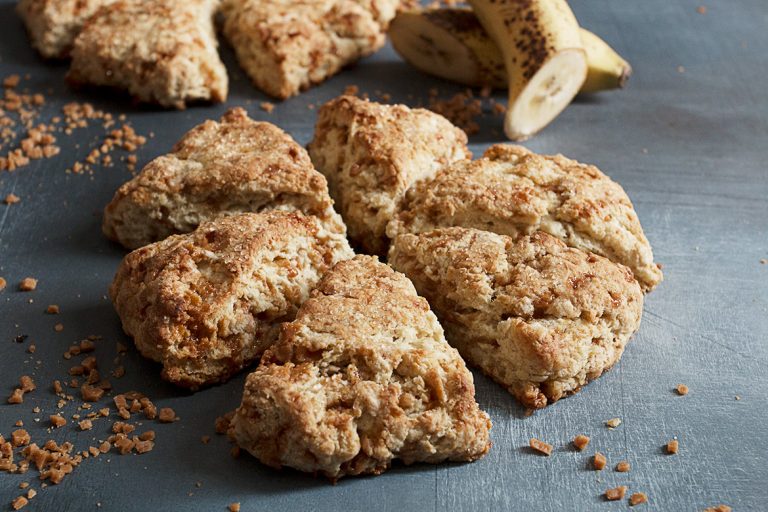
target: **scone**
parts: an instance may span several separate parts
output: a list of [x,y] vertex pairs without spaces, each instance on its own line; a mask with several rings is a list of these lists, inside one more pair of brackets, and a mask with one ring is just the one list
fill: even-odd
[[223,32],[236,53],[239,63],[257,87],[275,98],[285,99],[332,76],[345,66],[376,51],[385,44],[385,32],[401,0],[224,0],[222,7],[224,18]]
[[175,384],[194,389],[204,385],[222,382],[257,359],[277,338],[280,323],[292,320],[297,310],[326,271],[338,261],[352,257],[353,253],[343,235],[329,231],[315,218],[296,212],[273,211],[264,213],[248,213],[220,218],[204,223],[193,233],[176,235],[128,254],[121,263],[110,289],[110,295],[126,333],[132,337],[143,356],[162,363],[162,377]]
[[41,55],[47,58],[63,58],[68,56],[74,41],[86,21],[98,8],[112,3],[117,0],[20,0],[17,6],[17,12],[26,25],[33,47],[38,50]]
[[446,331],[446,337],[468,362],[480,368],[529,408],[541,408],[577,390],[609,369],[619,360],[630,337],[639,327],[644,296],[638,283],[628,268],[597,255],[567,246],[559,240],[543,232],[513,238],[485,231],[454,227],[418,234],[402,234],[393,242],[389,263],[411,279],[419,293],[429,300]]
[[218,6],[218,0],[122,0],[101,8],[88,20],[74,42],[71,67],[67,77],[71,83],[113,87],[125,89],[137,100],[167,107],[184,108],[189,101],[225,101],[227,94],[228,80],[225,68],[219,57],[213,22],[213,15]]
[[395,214],[407,189],[420,180],[432,177],[439,168],[447,164],[471,158],[466,134],[441,116],[423,109],[411,109],[403,105],[384,105],[351,96],[341,96],[326,103],[319,111],[314,138],[307,147],[315,167],[328,178],[331,193],[347,226],[350,238],[364,251],[371,254],[384,255],[390,243],[385,232],[387,224]]
[[237,410],[230,425],[230,437],[265,464],[277,468],[285,466],[308,472],[318,472],[334,479],[347,475],[378,474],[386,470],[395,458],[409,464],[417,462],[470,461],[480,458],[490,449],[490,420],[475,401],[473,377],[456,351],[446,343],[439,323],[423,298],[419,297],[407,278],[371,256],[358,256],[335,266],[322,280],[292,322],[283,326],[279,341],[265,353],[260,365],[247,379],[241,406]]
[[209,120],[190,130],[174,147],[172,152],[154,159],[135,177],[120,187],[105,210],[103,230],[107,237],[133,249],[175,234],[190,232],[202,222],[224,215],[275,209],[298,210],[321,219],[329,230],[344,234],[345,230],[342,220],[334,210],[325,178],[315,170],[305,149],[279,128],[269,123],[253,121],[241,107],[226,112],[219,122]]
[[661,269],[654,263],[652,250],[631,202],[622,187],[593,166],[579,163],[561,156],[544,156],[535,154],[520,146],[494,145],[487,150],[483,157],[472,162],[462,162],[442,169],[433,179],[419,183],[408,191],[397,218],[388,228],[388,235],[393,238],[399,233],[417,233],[448,226],[472,227],[514,237],[540,230],[557,237],[570,246],[592,252],[629,267],[645,290],[652,290],[662,279]]

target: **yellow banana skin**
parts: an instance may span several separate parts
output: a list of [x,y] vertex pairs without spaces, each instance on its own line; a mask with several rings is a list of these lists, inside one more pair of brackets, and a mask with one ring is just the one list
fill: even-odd
[[[501,51],[486,32],[470,8],[451,8],[415,9],[398,13],[391,25],[389,34],[396,51],[407,61],[422,71],[441,78],[473,87],[489,87],[501,89],[508,87],[508,81]],[[632,72],[631,65],[598,36],[584,28],[580,28],[580,37],[586,53],[588,69],[587,77],[579,92],[580,94],[600,92],[624,87]],[[446,47],[445,41],[451,41],[454,48],[462,46],[467,50],[460,55]],[[418,45],[412,43],[413,38],[409,37],[407,32],[420,34]],[[444,57],[441,62],[420,52]],[[441,37],[435,38],[429,36],[440,31]],[[449,62],[452,54],[455,58],[455,62]]]

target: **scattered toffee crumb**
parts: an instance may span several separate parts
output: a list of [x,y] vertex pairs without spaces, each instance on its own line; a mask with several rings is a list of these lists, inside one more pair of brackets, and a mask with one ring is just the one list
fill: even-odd
[[587,447],[590,442],[590,438],[588,436],[580,434],[575,437],[572,441],[573,445],[575,446],[577,450],[582,451]]
[[261,102],[260,104],[260,108],[264,111],[271,114],[276,106],[273,103],[269,102]]
[[677,393],[682,396],[687,395],[689,391],[689,389],[687,385],[683,384],[678,384],[676,388]]
[[24,507],[28,504],[28,502],[27,498],[23,496],[19,496],[12,501],[11,505],[13,510],[19,510]]
[[596,471],[600,471],[604,469],[607,464],[607,460],[605,456],[600,452],[596,452],[593,458],[593,467]]
[[234,502],[229,505],[228,508],[230,512],[240,512],[241,508],[241,506],[239,502]]
[[38,284],[38,280],[34,278],[30,277],[25,277],[27,278],[22,279],[19,285],[19,290],[24,292],[31,291],[35,290]]
[[4,290],[5,289],[7,285],[7,281],[2,277],[0,277],[0,291]]
[[18,196],[12,193],[9,193],[4,199],[4,203],[7,205],[12,205],[20,202],[21,200]]
[[234,415],[234,411],[230,411],[224,415],[216,418],[215,423],[215,432],[218,434],[226,434],[229,428],[230,423]]
[[709,507],[704,510],[704,512],[732,512],[732,508],[727,505],[721,504],[713,507]]
[[552,452],[553,447],[552,445],[535,438],[531,438],[529,442],[529,446],[534,450],[542,454],[549,456]]
[[201,442],[204,444],[209,444],[211,437],[207,435],[205,435],[201,437]]
[[630,506],[634,506],[648,502],[647,494],[641,492],[637,492],[630,495],[629,502]]
[[63,417],[61,415],[57,414],[58,415],[52,415],[49,417],[51,424],[54,428],[60,428],[66,425],[67,424],[67,420]]
[[7,403],[12,404],[19,404],[23,403],[23,397],[24,393],[21,388],[16,388],[12,393],[7,400]]
[[54,331],[57,332],[61,332],[64,330],[64,326],[62,323],[58,323],[54,325]]
[[158,419],[161,423],[170,423],[176,421],[176,415],[175,411],[171,408],[161,408],[159,412]]
[[707,12],[707,7],[703,5],[702,5],[698,7],[697,8],[696,10],[698,14],[705,15]]
[[673,439],[667,443],[666,448],[668,454],[677,454],[679,449],[679,443],[677,439]]
[[59,314],[60,312],[60,307],[55,304],[51,304],[53,305],[49,305],[46,309],[46,313],[49,314]]
[[622,421],[620,418],[614,418],[607,420],[605,423],[607,427],[612,429],[616,428],[621,425]]
[[[471,90],[467,89],[465,92],[456,94],[448,100],[438,99],[436,91],[431,89],[428,109],[443,116],[470,135],[475,134],[479,132],[479,124],[474,120],[482,114],[482,104],[481,100],[474,98]],[[433,90],[436,94],[432,94]]]
[[609,501],[617,501],[623,499],[627,490],[627,486],[620,486],[615,488],[609,489],[605,492],[605,498]]
[[631,468],[631,466],[629,462],[625,461],[620,461],[616,466],[616,471],[619,472],[629,472]]

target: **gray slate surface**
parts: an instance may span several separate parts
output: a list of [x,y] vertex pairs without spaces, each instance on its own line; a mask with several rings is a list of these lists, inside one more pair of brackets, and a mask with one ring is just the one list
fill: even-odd
[[[395,467],[381,477],[345,479],[336,485],[288,470],[275,473],[246,456],[233,460],[223,437],[201,445],[200,436],[212,433],[214,417],[237,406],[244,377],[191,396],[160,381],[158,366],[141,359],[132,347],[125,359],[128,375],[115,383],[119,390],[138,389],[177,411],[182,420],[173,426],[152,424],[158,435],[157,449],[145,456],[112,456],[87,461],[61,485],[41,491],[29,509],[49,510],[122,510],[224,510],[228,503],[242,501],[244,511],[320,510],[618,510],[627,503],[605,503],[600,496],[608,487],[624,484],[651,497],[642,510],[693,511],[724,502],[739,511],[768,509],[768,378],[768,266],[758,263],[768,255],[768,5],[765,0],[711,1],[706,16],[695,12],[699,2],[690,0],[572,1],[582,25],[602,35],[633,63],[636,72],[627,90],[579,100],[527,147],[540,152],[557,152],[595,164],[626,187],[665,273],[665,282],[647,298],[643,324],[618,367],[579,393],[527,419],[512,397],[477,373],[478,402],[492,415],[494,447],[488,456],[475,464]],[[0,273],[10,284],[0,295],[0,432],[8,434],[21,417],[36,440],[48,435],[43,427],[56,402],[47,386],[55,378],[62,378],[71,364],[60,357],[69,344],[91,333],[105,336],[97,355],[103,369],[110,369],[116,341],[128,342],[104,293],[123,252],[100,236],[100,210],[129,174],[124,168],[98,169],[93,176],[64,174],[65,167],[85,155],[101,128],[85,130],[80,149],[64,138],[62,155],[0,176],[0,198],[13,191],[23,202],[10,207],[0,205]],[[172,113],[133,107],[119,95],[74,93],[62,81],[67,65],[42,62],[31,49],[8,0],[0,2],[0,76],[31,73],[33,89],[52,89],[46,109],[52,115],[67,101],[86,98],[114,112],[124,111],[140,133],[156,133],[139,154],[141,164],[166,151],[184,131],[204,119],[220,116],[225,104]],[[304,144],[309,140],[316,112],[306,107],[333,97],[352,82],[369,93],[382,89],[404,103],[426,101],[428,88],[437,86],[446,97],[459,89],[411,70],[388,48],[318,88],[282,104],[269,116],[257,107],[264,97],[247,83],[227,48],[224,52],[233,83],[228,105],[245,105],[254,117],[277,123]],[[21,406],[5,405],[4,399],[23,372],[33,374],[40,387]],[[588,458],[596,448],[606,454],[612,466],[623,458],[633,463],[631,473],[589,471]],[[499,139],[500,119],[488,115],[471,144],[476,154]],[[23,479],[39,486],[32,472],[24,477],[0,474],[0,508],[8,506]],[[75,438],[79,448],[107,435],[105,421],[92,432],[77,433],[73,424],[53,436]],[[550,458],[535,456],[525,446],[534,435],[557,446]],[[593,436],[587,453],[573,452],[566,443],[579,432]],[[29,295],[15,291],[17,282],[28,274],[41,279],[38,289]],[[662,446],[677,435],[681,448],[678,456],[664,456]],[[692,393],[680,398],[672,390],[680,381],[689,385]],[[47,303],[61,304],[59,317],[42,314]],[[624,422],[611,432],[602,423],[615,416]],[[39,349],[33,357],[25,351],[32,340]],[[30,335],[23,345],[12,341],[19,334]],[[62,334],[52,331],[58,321],[66,326]]]

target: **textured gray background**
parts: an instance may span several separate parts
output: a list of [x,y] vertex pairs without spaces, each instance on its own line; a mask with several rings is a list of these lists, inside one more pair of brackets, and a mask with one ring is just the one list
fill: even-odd
[[[244,377],[191,396],[160,381],[158,367],[140,358],[132,348],[124,360],[129,374],[115,383],[119,390],[140,389],[162,406],[173,406],[183,420],[174,425],[152,425],[159,435],[156,450],[144,456],[112,456],[87,461],[59,486],[42,491],[32,504],[36,510],[101,510],[224,510],[228,502],[241,501],[245,510],[622,510],[628,504],[603,502],[604,489],[621,483],[650,496],[646,510],[694,511],[723,502],[739,510],[767,510],[768,382],[768,266],[758,262],[768,256],[768,57],[768,5],[765,0],[709,1],[707,15],[697,14],[695,0],[629,2],[574,0],[572,5],[583,25],[603,36],[631,61],[636,71],[627,90],[579,100],[527,147],[540,152],[558,152],[597,165],[623,185],[630,195],[665,274],[665,282],[647,298],[644,321],[619,366],[580,393],[528,418],[507,393],[477,374],[478,401],[494,418],[491,453],[476,464],[396,467],[382,476],[346,479],[336,485],[288,470],[275,473],[247,456],[233,461],[223,437],[202,446],[200,436],[212,433],[214,418],[237,405]],[[106,337],[97,353],[102,369],[110,369],[116,340],[126,341],[105,292],[123,252],[100,236],[100,210],[129,174],[123,167],[97,170],[92,177],[67,175],[64,168],[84,156],[101,128],[86,129],[77,150],[73,138],[62,138],[62,155],[0,176],[0,198],[13,191],[23,200],[10,208],[0,204],[0,273],[10,284],[0,295],[0,431],[7,435],[20,416],[38,441],[48,433],[32,417],[48,417],[55,401],[47,385],[71,366],[60,357],[68,344],[94,332]],[[34,90],[53,88],[45,112],[53,115],[66,100],[87,98],[114,112],[126,112],[139,132],[157,134],[139,153],[140,164],[165,151],[185,131],[202,120],[222,114],[225,104],[172,113],[133,107],[119,95],[72,93],[61,81],[67,65],[42,62],[30,48],[10,1],[0,2],[0,75],[31,73]],[[408,104],[426,101],[428,87],[439,87],[445,97],[459,89],[413,71],[388,48],[314,90],[279,105],[271,116],[257,109],[264,97],[245,81],[227,49],[223,50],[232,81],[229,105],[245,105],[254,117],[277,123],[304,144],[309,140],[316,113],[306,105],[332,98],[353,82],[369,93],[379,89]],[[40,386],[21,406],[3,403],[21,373],[33,373]],[[614,464],[624,458],[634,465],[630,474],[589,471],[587,458],[597,448]],[[500,118],[488,115],[471,144],[476,154],[499,139]],[[8,506],[23,478],[38,485],[32,473],[23,477],[0,474],[0,508]],[[78,433],[72,424],[53,436],[74,438],[79,448],[106,436],[106,421],[91,432]],[[534,456],[524,447],[533,435],[557,446],[550,458]],[[566,444],[578,432],[593,436],[588,453],[575,453]],[[38,290],[28,295],[15,291],[17,282],[29,274],[40,279]],[[680,439],[680,455],[665,457],[661,447],[675,435]],[[55,317],[42,314],[47,303],[61,304],[62,315]],[[679,381],[691,386],[689,396],[677,397],[672,390]],[[602,421],[618,416],[624,423],[610,432]],[[32,339],[39,349],[33,358],[24,351]],[[18,333],[31,336],[23,346],[12,342]],[[52,332],[59,320],[66,326],[62,334]],[[44,410],[37,416],[30,411],[36,404]]]

